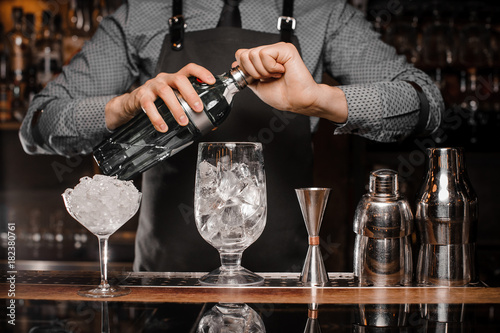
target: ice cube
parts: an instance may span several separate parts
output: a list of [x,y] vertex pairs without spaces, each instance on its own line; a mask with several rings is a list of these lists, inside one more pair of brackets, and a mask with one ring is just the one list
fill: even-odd
[[215,177],[217,170],[217,168],[206,160],[203,160],[203,161],[199,163],[198,168],[199,172],[199,176],[202,178],[207,178],[207,177],[211,178]]
[[224,171],[220,173],[219,185],[217,191],[220,197],[227,201],[232,198],[238,196],[241,191],[245,187],[245,183],[233,172],[229,171]]
[[216,237],[217,239],[217,235],[220,231],[221,222],[220,219],[220,215],[216,214],[209,214],[211,215],[206,215],[202,216],[201,223],[200,232],[203,237],[208,241],[213,241]]
[[221,219],[222,223],[226,224],[231,226],[240,225],[243,223],[243,217],[241,213],[240,207],[236,206],[228,206],[230,207],[225,207],[222,212]]
[[226,171],[231,170],[232,161],[229,155],[225,155],[220,157],[217,164],[217,168],[219,172],[222,171]]
[[261,192],[260,188],[252,184],[253,185],[248,185],[239,193],[238,198],[244,203],[254,206],[259,206],[261,202],[262,190]]
[[[217,168],[205,160],[199,163],[198,170],[197,187],[206,191],[212,191],[216,187],[217,179]],[[208,194],[202,194],[205,195],[210,195]]]
[[253,210],[253,214],[248,216],[244,216],[245,220],[244,224],[246,232],[253,233],[252,229],[259,225],[261,225],[260,222],[265,218],[266,208],[264,207],[258,207],[257,209]]
[[238,177],[239,178],[243,180],[251,177],[251,174],[250,169],[248,165],[244,163],[237,163],[233,166],[232,170]]
[[223,209],[225,205],[225,201],[217,195],[213,195],[209,196],[200,195],[197,197],[196,206],[197,213],[199,216],[209,214],[218,214]]

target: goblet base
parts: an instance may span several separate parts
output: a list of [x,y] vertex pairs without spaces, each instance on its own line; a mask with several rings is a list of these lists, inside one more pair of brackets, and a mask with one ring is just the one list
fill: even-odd
[[221,286],[244,286],[261,285],[265,282],[263,277],[248,270],[240,266],[240,267],[235,269],[231,269],[219,268],[207,274],[199,279],[200,284],[204,285]]
[[99,286],[97,287],[88,288],[77,291],[77,294],[81,296],[95,298],[107,298],[123,296],[127,295],[132,291],[128,288],[116,286],[111,286],[108,288],[102,288]]

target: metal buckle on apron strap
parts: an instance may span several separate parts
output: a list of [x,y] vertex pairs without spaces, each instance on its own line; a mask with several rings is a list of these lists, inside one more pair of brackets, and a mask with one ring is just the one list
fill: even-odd
[[291,30],[295,30],[296,26],[296,20],[294,17],[284,16],[280,16],[279,18],[278,16],[277,28],[280,32],[281,31],[283,27],[283,29]]
[[183,46],[184,36],[184,32],[187,25],[185,22],[184,16],[182,15],[176,15],[171,17],[168,22],[169,26],[171,42],[171,46],[173,50],[181,50]]
[[286,42],[291,42],[294,30],[295,30],[296,26],[296,20],[294,17],[288,16],[280,16],[278,19],[277,28],[281,33],[281,41]]

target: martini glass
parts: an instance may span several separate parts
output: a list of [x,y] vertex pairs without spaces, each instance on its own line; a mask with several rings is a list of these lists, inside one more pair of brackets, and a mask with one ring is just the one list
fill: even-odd
[[242,254],[245,249],[258,239],[265,227],[267,211],[266,185],[262,147],[261,143],[237,143],[233,142],[223,143],[199,143],[194,202],[195,210],[195,218],[198,231],[205,240],[219,251],[221,262],[221,267],[200,278],[200,283],[206,285],[259,285],[265,281],[262,277],[242,267],[241,262]]
[[78,295],[82,296],[95,298],[116,297],[126,295],[130,293],[130,289],[125,287],[111,286],[108,281],[107,269],[108,259],[108,240],[111,235],[135,215],[140,205],[142,194],[138,193],[137,201],[131,202],[129,209],[127,209],[128,214],[120,216],[120,218],[116,218],[117,214],[112,214],[112,210],[115,210],[119,208],[107,206],[103,207],[99,210],[100,220],[94,221],[87,215],[85,211],[77,213],[78,209],[74,210],[80,203],[76,200],[72,200],[71,194],[73,190],[67,190],[62,196],[66,208],[69,214],[98,238],[99,242],[100,268],[101,282],[97,287],[83,289],[78,291]]

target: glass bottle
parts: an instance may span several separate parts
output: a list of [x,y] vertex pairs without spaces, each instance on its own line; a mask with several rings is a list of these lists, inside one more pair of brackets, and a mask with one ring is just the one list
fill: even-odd
[[84,25],[84,16],[83,1],[79,0],[70,0],[68,4],[68,8],[66,20],[67,24],[62,42],[63,52],[63,63],[68,63],[81,49],[86,41],[90,39],[90,34],[83,29]]
[[36,55],[37,77],[37,84],[43,87],[58,74],[61,72],[62,66],[62,56],[60,48],[54,36],[54,31],[51,12],[47,11],[43,11],[42,18],[42,28],[36,42]]
[[428,160],[427,174],[417,201],[416,222],[420,240],[420,247],[416,272],[417,282],[422,285],[457,286],[462,286],[477,282],[477,271],[475,265],[475,244],[477,235],[478,211],[478,201],[466,172],[462,149],[458,148],[427,148]]
[[22,93],[22,89],[20,85],[15,84],[13,85],[12,94],[11,109],[12,115],[15,120],[19,122],[22,122],[26,114],[27,108],[26,106],[25,99]]
[[19,86],[22,91],[25,83],[26,68],[28,68],[31,57],[30,42],[28,37],[23,32],[23,9],[20,7],[15,7],[12,9],[13,29],[9,32],[8,36],[11,47],[10,67],[14,84]]
[[9,88],[10,79],[9,81],[9,51],[7,47],[7,41],[4,37],[4,28],[2,23],[0,21],[0,123],[7,122],[12,120],[12,114],[10,109],[11,99],[11,91]]
[[31,52],[33,52],[35,46],[34,44],[36,40],[36,34],[35,15],[32,13],[28,13],[24,14],[24,22],[23,27],[22,25],[24,35],[29,39],[29,43]]
[[63,35],[62,18],[61,14],[56,14],[53,19],[53,33],[52,37],[53,41],[53,46],[55,54],[59,57],[60,61],[60,68],[58,68],[59,72],[63,71],[62,70],[62,66],[64,65],[63,44]]
[[159,97],[155,102],[156,107],[170,129],[165,133],[160,133],[154,128],[146,114],[142,112],[138,113],[133,119],[116,130],[111,137],[100,143],[94,150],[94,157],[101,170],[105,175],[116,176],[120,179],[130,179],[183,149],[200,137],[220,125],[227,117],[230,112],[233,96],[247,85],[249,80],[237,66],[226,73],[216,76],[216,83],[211,86],[194,77],[190,78],[191,83],[203,102],[204,108],[202,112],[194,112],[180,95],[176,92],[177,97],[189,119],[188,125],[180,127],[163,101]]

